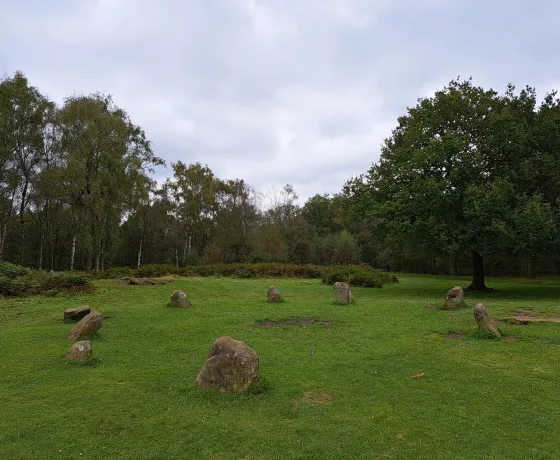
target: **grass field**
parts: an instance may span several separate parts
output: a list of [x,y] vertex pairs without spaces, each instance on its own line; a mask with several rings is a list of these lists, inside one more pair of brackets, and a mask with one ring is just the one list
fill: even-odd
[[[433,308],[442,305],[446,291],[456,284],[469,285],[466,278],[400,275],[401,283],[378,289],[353,288],[355,305],[335,306],[332,288],[314,280],[270,279],[181,279],[165,286],[120,286],[112,281],[97,281],[95,294],[0,300],[0,459],[7,459],[378,459],[560,459],[560,324],[546,323],[523,325],[499,323],[501,330],[517,340],[485,339],[475,334],[476,328],[471,309],[447,312]],[[213,341],[224,334],[244,341],[260,354],[260,374],[269,384],[268,391],[257,395],[197,391],[193,383]],[[488,294],[467,293],[466,302],[482,301],[494,317],[503,319],[521,310],[539,309],[539,316],[560,316],[560,280],[488,279],[487,284],[499,290]],[[68,324],[61,323],[63,309],[85,303],[109,317],[93,339],[94,359],[85,366],[66,362]],[[185,289],[193,305],[189,310],[165,307],[174,289]],[[317,318],[315,323],[260,327],[257,321],[299,318]],[[275,283],[286,300],[280,304],[266,303],[266,287]],[[461,339],[445,338],[448,332],[468,333]],[[421,380],[412,377],[423,372]]]

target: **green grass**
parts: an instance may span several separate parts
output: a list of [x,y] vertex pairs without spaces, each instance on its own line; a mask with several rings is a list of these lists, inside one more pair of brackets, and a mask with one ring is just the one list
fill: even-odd
[[[542,323],[524,326],[499,322],[500,330],[518,340],[485,339],[478,334],[471,310],[439,311],[447,290],[456,285],[468,286],[467,278],[408,275],[399,277],[401,283],[378,289],[352,288],[356,303],[345,306],[334,305],[332,288],[317,280],[204,278],[178,280],[165,286],[121,286],[111,281],[98,281],[93,294],[19,298],[0,301],[0,459],[378,459],[558,459],[560,444],[560,324]],[[193,383],[213,340],[224,334],[244,341],[260,354],[260,373],[266,383],[258,394],[228,394],[197,390]],[[470,306],[481,300],[495,318],[504,319],[518,310],[539,309],[543,316],[560,316],[560,279],[532,283],[521,279],[490,279],[487,284],[499,290],[491,293],[465,293]],[[94,361],[79,365],[65,362],[69,325],[62,323],[62,309],[84,303],[110,317],[93,339]],[[185,289],[193,305],[188,310],[165,307],[174,289]],[[256,321],[291,319],[300,317],[317,317],[317,323],[259,327]],[[274,305],[265,300],[268,285],[276,284],[286,302]],[[463,339],[445,339],[447,332],[467,332]],[[411,378],[424,372],[424,379]]]

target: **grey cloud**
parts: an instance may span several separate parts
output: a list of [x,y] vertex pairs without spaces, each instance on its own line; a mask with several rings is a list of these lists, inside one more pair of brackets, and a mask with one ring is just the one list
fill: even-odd
[[[71,93],[100,91],[113,94],[116,103],[128,111],[134,122],[144,128],[158,155],[169,161],[200,162],[208,165],[220,178],[241,177],[260,190],[292,182],[302,201],[316,193],[338,193],[347,178],[366,171],[378,157],[382,140],[390,135],[398,117],[420,97],[429,95],[457,76],[474,77],[475,83],[501,90],[509,82],[536,85],[541,95],[560,82],[560,66],[554,58],[560,33],[554,25],[560,6],[551,0],[501,2],[425,0],[227,0],[186,1],[102,0],[84,2],[27,0],[3,3],[0,18],[0,70],[10,73],[19,68],[46,94],[60,103]],[[158,179],[170,174],[170,168],[157,170]]]

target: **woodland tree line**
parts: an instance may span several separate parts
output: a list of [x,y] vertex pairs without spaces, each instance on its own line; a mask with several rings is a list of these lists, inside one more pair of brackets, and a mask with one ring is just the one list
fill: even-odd
[[150,263],[162,263],[180,266],[204,263],[276,262],[336,264],[365,262],[375,267],[430,273],[473,273],[473,288],[484,289],[484,273],[533,276],[538,272],[560,272],[560,236],[560,101],[552,91],[539,104],[534,87],[517,92],[510,84],[503,95],[473,85],[472,81],[455,81],[407,111],[383,146],[381,159],[362,175],[349,179],[340,193],[333,196],[316,195],[300,206],[296,192],[289,184],[271,198],[271,205],[262,210],[256,192],[242,179],[217,178],[208,166],[179,161],[170,165],[174,175],[158,185],[152,178],[152,167],[165,164],[153,151],[143,129],[133,124],[126,112],[115,105],[110,96],[100,94],[69,96],[60,107],[34,88],[20,71],[0,81],[0,259],[39,269],[99,271],[112,266],[138,267]]

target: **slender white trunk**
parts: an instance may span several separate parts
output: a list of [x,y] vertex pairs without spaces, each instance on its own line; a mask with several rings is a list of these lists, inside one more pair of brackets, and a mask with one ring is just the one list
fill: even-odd
[[74,234],[72,244],[71,256],[70,265],[70,271],[74,270],[74,264],[76,248],[76,243],[77,237],[75,232]]
[[179,262],[178,251],[176,247],[175,250],[175,252],[176,264],[177,269],[179,266]]
[[138,253],[137,262],[137,269],[140,269],[141,267],[142,252],[143,246],[144,237],[142,235],[140,242]]

